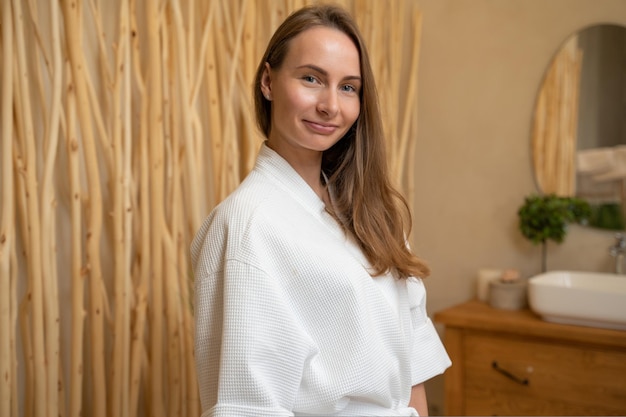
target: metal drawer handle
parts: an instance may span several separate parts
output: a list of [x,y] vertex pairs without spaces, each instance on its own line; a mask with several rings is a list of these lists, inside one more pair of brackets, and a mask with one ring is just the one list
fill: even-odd
[[523,379],[518,377],[514,375],[510,372],[500,367],[496,361],[492,361],[492,368],[510,379],[522,385],[529,385],[529,380],[525,378]]

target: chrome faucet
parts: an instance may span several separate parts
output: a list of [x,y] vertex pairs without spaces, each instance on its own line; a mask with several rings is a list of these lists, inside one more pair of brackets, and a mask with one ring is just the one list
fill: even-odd
[[615,257],[615,274],[623,274],[623,265],[624,257],[626,254],[626,236],[618,232],[615,236],[616,241],[613,245],[609,247],[609,252],[612,257]]

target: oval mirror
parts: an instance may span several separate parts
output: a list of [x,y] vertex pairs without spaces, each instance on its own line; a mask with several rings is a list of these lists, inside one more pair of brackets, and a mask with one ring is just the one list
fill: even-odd
[[626,27],[609,24],[603,24],[585,28],[569,37],[555,55],[546,72],[537,98],[531,137],[533,166],[537,186],[542,193],[585,198],[591,205],[594,212],[589,224],[603,229],[624,230],[626,207]]

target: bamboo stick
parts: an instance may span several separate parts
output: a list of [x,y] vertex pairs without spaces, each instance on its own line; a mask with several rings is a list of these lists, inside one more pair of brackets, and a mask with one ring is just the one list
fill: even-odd
[[[418,90],[417,83],[409,88],[412,94],[406,105],[410,110],[405,113],[405,124],[402,128],[404,143],[408,150],[400,150],[400,154],[406,155],[404,170],[405,170],[407,202],[414,202],[415,191],[416,169],[413,161],[416,155],[417,145],[417,125],[418,101],[417,96]],[[418,74],[421,41],[420,41],[422,30],[422,14],[417,9],[413,16],[413,25],[416,27],[413,39],[414,46],[412,58],[410,66],[410,80],[417,81],[419,73]]]
[[[240,154],[238,145],[236,140],[227,142],[227,146],[222,147],[222,167],[227,167],[226,172],[222,174],[222,199],[231,192],[240,182]],[[237,60],[234,58],[229,61],[230,65],[225,73],[228,74],[226,85],[226,89],[223,93],[226,106],[232,105],[234,96],[236,76],[238,71]],[[244,19],[240,16],[239,20],[234,24],[231,19],[226,19],[230,26],[236,26],[226,33],[232,33],[234,29],[234,45],[231,52],[232,57],[238,57],[242,46],[242,36]],[[225,135],[228,137],[238,138],[237,132],[236,121],[234,117],[234,112],[227,112],[224,122],[226,126]],[[242,8],[245,9],[247,5],[247,0],[242,0]],[[223,15],[230,17],[226,11]]]
[[81,132],[82,133],[86,172],[89,189],[89,209],[87,221],[86,247],[90,282],[90,313],[89,317],[91,338],[91,363],[93,370],[92,381],[93,413],[94,417],[103,417],[107,415],[104,329],[103,314],[102,273],[99,254],[102,223],[102,209],[101,188],[98,167],[98,161],[91,119],[86,67],[81,49],[79,34],[80,21],[77,8],[78,3],[62,0],[63,12],[66,28],[66,39],[76,94]]
[[5,416],[18,417],[13,411],[13,407],[18,401],[14,396],[12,387],[17,385],[17,376],[14,372],[14,360],[15,356],[14,346],[15,340],[13,327],[15,312],[13,308],[13,301],[16,296],[14,292],[14,274],[11,267],[11,255],[14,249],[15,239],[14,220],[13,160],[13,72],[13,40],[12,7],[10,1],[5,0],[2,4],[2,61],[3,65],[2,86],[1,122],[2,126],[2,139],[1,172],[1,187],[2,205],[0,221],[0,375],[6,376],[0,379],[0,415]]
[[[197,51],[196,42],[196,27],[195,8],[196,10],[195,0],[187,0],[186,23],[187,28],[186,33],[186,38],[185,42],[188,51],[193,52]],[[186,65],[189,70],[188,76],[190,80],[190,85],[194,85],[192,80],[196,77],[194,71],[197,67],[196,60],[196,53],[189,53],[186,54],[188,61]]]
[[[50,67],[52,61],[44,44],[39,26],[39,17],[37,11],[36,2],[33,0],[27,0],[27,4],[29,11],[29,17],[32,23],[31,30],[32,28],[32,36],[34,37],[36,44],[39,48],[39,52],[43,55],[43,63],[47,70],[49,75],[52,73],[52,69]],[[44,101],[43,89],[39,89],[39,96],[41,101]],[[44,112],[44,120],[47,118]],[[46,111],[43,108],[42,111]]]
[[242,169],[241,176],[245,176],[253,168],[255,161],[259,144],[258,136],[256,135],[255,126],[252,116],[254,115],[249,86],[253,83],[257,58],[253,41],[256,28],[256,21],[257,11],[256,2],[252,1],[247,3],[247,7],[243,7],[244,21],[242,36],[242,50],[241,71],[238,73],[240,77],[238,80],[239,100],[244,106],[242,110],[242,148],[241,157],[242,161],[241,168]]
[[[204,22],[200,51],[198,55],[198,67],[194,75],[195,79],[192,89],[190,105],[198,108],[199,102],[198,97],[202,83],[205,79],[205,76],[208,60],[207,56],[211,30],[213,26],[213,16],[215,8],[215,2],[210,2],[207,14],[204,18]],[[206,168],[206,163],[202,121],[200,120],[199,111],[193,113],[191,122],[193,126],[193,143],[191,149],[187,149],[188,158],[194,158],[196,170],[195,175],[202,179],[209,180],[208,173],[212,167]],[[194,190],[188,185],[185,186],[186,194],[187,198],[191,205],[197,206],[200,213],[206,213],[206,208],[209,202],[207,200],[206,195],[211,193],[210,188],[205,183],[204,187]],[[200,222],[188,221],[186,232],[187,236],[192,236],[195,231],[200,226]],[[209,191],[198,193],[205,187],[209,188]],[[211,120],[208,125],[211,126]]]
[[[175,247],[170,249],[177,258],[176,263],[178,270],[174,269],[172,273],[180,278],[177,281],[179,297],[178,319],[176,323],[179,334],[179,342],[181,354],[180,366],[182,370],[180,389],[184,399],[181,403],[180,410],[181,415],[198,416],[199,412],[197,393],[197,387],[195,383],[195,369],[193,361],[193,341],[188,337],[194,333],[187,331],[193,318],[189,306],[189,295],[186,268],[187,253],[181,250],[200,224],[204,207],[196,190],[200,190],[197,178],[205,178],[204,161],[202,157],[202,128],[199,123],[198,112],[192,109],[197,109],[197,96],[199,89],[199,81],[203,80],[203,76],[205,68],[209,29],[212,28],[212,14],[215,8],[210,5],[209,14],[205,20],[201,34],[200,50],[197,61],[194,53],[186,54],[189,58],[189,85],[182,88],[183,100],[188,100],[188,105],[181,106],[184,110],[188,106],[189,117],[182,122],[189,126],[185,134],[184,149],[187,160],[188,174],[181,176],[182,190],[182,195],[174,195],[172,201],[189,201],[188,207],[194,207],[195,211],[187,209],[187,223],[182,217],[186,214],[184,210],[173,210],[172,217],[173,221],[172,232]],[[190,51],[196,50],[194,39],[194,25],[193,12],[196,6],[194,1],[190,1],[188,12],[190,23],[189,35],[187,44]],[[182,21],[180,12],[176,12],[178,33],[179,35]],[[174,1],[174,7],[178,6],[178,1]],[[185,71],[182,67],[178,71]],[[175,178],[179,175],[174,173]]]
[[[168,415],[182,415],[182,395],[181,384],[183,377],[180,371],[184,369],[182,365],[182,356],[180,332],[180,314],[179,309],[180,293],[177,286],[178,282],[173,280],[166,283],[165,299],[168,334],[167,338],[168,348],[168,371],[169,376],[168,381],[169,400],[168,407]],[[168,276],[176,276],[176,251],[170,235],[164,231],[163,236],[166,256],[165,265],[165,271]],[[171,196],[175,198],[180,194],[176,188]],[[174,206],[176,212],[176,205]]]
[[[20,228],[20,235],[23,241],[22,255],[30,245],[30,236],[28,232],[28,224],[24,178],[24,166],[22,144],[20,138],[24,137],[24,129],[23,114],[19,111],[22,107],[22,97],[17,92],[19,68],[17,62],[17,55],[13,53],[13,82],[14,116],[15,122],[14,127],[15,133],[13,137],[13,156],[14,172],[18,174],[14,176],[15,203],[16,207],[15,212]],[[30,417],[34,414],[32,401],[35,389],[34,384],[34,358],[30,328],[31,294],[32,283],[26,275],[26,293],[19,303],[18,308],[18,323],[22,342],[25,372],[24,379],[24,417]]]
[[48,404],[47,413],[54,415],[59,415],[60,357],[60,326],[56,256],[54,224],[54,218],[56,201],[53,191],[53,173],[57,152],[59,135],[62,83],[62,73],[63,69],[59,33],[59,19],[57,7],[52,7],[50,15],[52,54],[52,91],[50,105],[50,117],[47,128],[48,140],[44,165],[41,196],[42,246],[42,263],[45,267],[42,275],[45,294],[44,300],[46,328],[45,333],[46,340],[47,386]]
[[103,80],[103,85],[110,86],[114,84],[114,77],[115,69],[111,70],[107,52],[108,47],[105,35],[106,31],[102,24],[102,18],[101,7],[92,0],[89,0],[88,2],[92,15],[97,42],[98,51],[100,59],[100,67]]
[[[10,260],[10,269],[11,271],[9,279],[11,300],[10,304],[11,326],[14,330],[11,334],[10,338],[11,366],[8,375],[12,375],[12,378],[7,378],[7,383],[11,384],[11,402],[10,417],[19,417],[18,384],[16,383],[18,375],[17,347],[16,334],[19,327],[18,317],[17,286],[17,273],[18,269],[17,252],[15,248],[16,245],[12,245]],[[28,351],[24,349],[25,355]]]
[[[381,30],[379,48],[386,50],[384,62],[385,60],[389,65],[382,65],[385,72],[384,80],[389,88],[385,90],[387,103],[383,108],[388,110],[385,119],[387,122],[388,157],[391,162],[390,166],[393,184],[399,187],[402,173],[402,158],[404,155],[400,153],[399,145],[403,139],[399,136],[399,126],[400,116],[403,106],[401,93],[405,92],[400,87],[405,81],[402,76],[403,52],[401,49],[403,41],[402,34],[404,34],[404,17],[398,13],[401,11],[394,7],[384,7],[383,13],[387,15],[389,20],[396,22],[388,32]],[[385,43],[391,47],[384,48]]]
[[[402,161],[396,177],[397,184],[402,184],[402,174],[409,178],[414,178],[414,165],[411,161],[415,154],[415,148],[416,141],[414,136],[410,134],[410,127],[414,120],[415,111],[417,104],[417,81],[418,77],[417,70],[419,61],[420,49],[420,41],[422,18],[421,14],[416,9],[412,15],[411,23],[414,29],[411,41],[412,48],[410,56],[411,60],[408,67],[415,69],[408,78],[407,86],[405,90],[406,95],[404,100],[400,107],[404,110],[403,114],[401,118],[400,132],[396,147],[398,158]],[[409,201],[412,201],[412,192],[409,191]],[[401,89],[400,83],[396,88]]]
[[[186,98],[187,90],[177,91],[178,87],[185,83],[176,83],[176,78],[186,78],[186,73],[177,74],[177,69],[185,65],[176,65],[177,61],[187,59],[179,54],[178,47],[184,48],[184,34],[182,41],[176,45],[176,30],[172,27],[177,24],[172,7],[168,7],[165,11],[161,32],[162,36],[163,88],[162,92],[163,112],[164,161],[166,167],[164,188],[164,208],[165,215],[161,226],[163,245],[163,259],[164,277],[175,276],[174,262],[171,258],[171,248],[168,244],[171,239],[170,230],[175,227],[174,221],[177,210],[178,197],[175,191],[177,189],[179,168],[178,163],[179,142],[178,138],[181,127],[181,116],[178,110],[189,111],[186,105]],[[178,361],[180,353],[178,348],[175,316],[177,312],[170,299],[176,290],[170,287],[171,282],[164,279],[163,284],[165,329],[164,348],[164,356],[168,358],[165,364],[164,386],[167,392],[164,407],[167,411],[165,415],[180,415],[181,394],[180,389],[180,367]]]
[[181,324],[183,351],[183,365],[185,372],[184,385],[182,388],[186,398],[182,415],[195,416],[200,416],[198,389],[196,378],[194,356],[194,334],[195,330],[193,324],[194,319],[192,308],[192,299],[191,294],[193,282],[190,282],[188,276],[189,266],[187,260],[187,252],[185,243],[191,237],[186,237],[181,235],[176,243],[178,250],[178,268],[179,286],[181,293],[182,320]]
[[29,240],[27,255],[29,262],[28,270],[30,289],[32,326],[33,334],[33,366],[39,373],[37,378],[33,378],[34,388],[34,395],[37,400],[34,405],[34,416],[39,417],[44,417],[48,406],[48,401],[46,389],[47,373],[45,353],[45,341],[43,332],[44,326],[42,269],[41,258],[41,225],[39,215],[39,204],[35,155],[36,151],[29,83],[30,75],[26,59],[26,47],[24,37],[24,27],[22,6],[20,1],[15,1],[13,7],[16,37],[16,48],[19,73],[17,87],[21,100],[23,143],[23,170],[27,216]]
[[[177,54],[175,60],[178,65],[176,69],[178,72],[178,93],[181,98],[178,103],[182,110],[181,115],[183,119],[181,122],[182,128],[184,147],[187,149],[193,149],[193,133],[192,116],[194,112],[193,106],[193,93],[191,89],[192,82],[190,78],[190,68],[188,64],[188,54],[186,54],[184,24],[179,0],[172,0],[171,4],[174,17],[174,37],[176,44],[174,49]],[[195,157],[188,158],[185,166],[188,183],[191,190],[195,190],[199,189],[199,184],[196,176],[197,168]],[[200,224],[203,216],[199,211],[199,205],[190,203],[188,213],[191,217],[192,224]]]
[[209,128],[208,135],[211,144],[210,151],[211,165],[213,169],[211,178],[214,184],[214,189],[209,204],[213,205],[221,199],[222,195],[222,189],[218,182],[222,172],[221,155],[224,144],[224,135],[222,123],[222,113],[221,90],[219,80],[219,62],[217,58],[219,53],[217,49],[223,45],[220,31],[216,24],[213,24],[213,18],[217,19],[216,15],[213,11],[217,9],[217,2],[211,2],[207,23],[216,27],[213,31],[213,35],[207,45],[206,64],[206,87],[206,92],[208,107],[208,124]]
[[[220,3],[220,14],[222,22],[221,29],[217,34],[216,41],[216,45],[219,49],[218,56],[229,57],[220,61],[221,65],[219,69],[220,79],[220,89],[219,91],[222,107],[226,109],[231,108],[232,102],[232,82],[228,79],[232,79],[235,68],[236,55],[237,49],[235,44],[231,49],[229,46],[236,42],[232,34],[232,18],[230,15],[228,6],[224,3]],[[237,139],[233,140],[227,140],[219,149],[218,157],[220,170],[215,177],[220,179],[218,183],[219,190],[218,197],[218,202],[225,198],[237,183],[237,175],[238,171],[233,164],[239,159],[235,152],[238,147]],[[226,111],[223,115],[221,122],[223,135],[227,138],[236,138],[236,132],[233,125],[234,121],[233,115],[231,111]]]
[[[50,79],[52,76],[51,61],[44,42],[42,40],[41,32],[39,28],[38,5],[31,0],[24,3],[27,5],[28,13],[25,18],[26,30],[24,34],[26,44],[35,44],[26,51],[27,58],[26,61],[29,66],[31,81],[30,83],[37,95],[31,99],[32,113],[37,114],[37,118],[41,120],[41,123],[34,124],[33,122],[37,146],[47,150],[47,142],[49,135],[47,131],[50,123],[46,95],[44,91],[44,79],[42,73],[42,67],[46,69]],[[43,60],[39,59],[43,55]],[[43,268],[45,274],[46,267]],[[39,169],[39,161],[37,161]]]
[[[168,415],[189,415],[186,402],[182,400],[186,395],[185,365],[185,357],[193,356],[193,350],[184,351],[185,344],[182,331],[184,318],[185,305],[182,293],[180,280],[176,279],[168,281],[169,287],[166,292],[167,300],[168,335],[170,366],[169,379],[170,399]],[[179,251],[182,233],[185,228],[184,210],[181,206],[183,193],[180,186],[184,177],[176,150],[171,157],[171,175],[172,181],[168,200],[172,203],[170,209],[170,227],[164,226],[164,239],[165,249],[168,254],[167,276],[174,277],[181,276],[182,271],[177,267],[186,257],[179,257]],[[190,112],[194,110],[185,106],[189,93],[187,88],[178,88],[174,81],[181,77],[174,77],[169,84],[178,94],[178,104],[182,101],[183,105],[176,105],[171,108],[171,144],[170,149],[175,150],[193,146],[192,142],[183,139],[182,144],[179,138],[179,134],[185,135],[185,129],[180,128],[180,124],[190,123],[188,132],[191,133],[192,118],[181,117],[181,112]],[[181,43],[172,41],[172,50],[177,50],[176,45]],[[176,62],[180,62],[182,58],[174,55],[173,58]],[[174,67],[171,74],[176,72]],[[183,23],[179,20],[176,24]]]
[[150,142],[149,146],[150,176],[151,245],[150,249],[157,262],[153,265],[151,273],[152,292],[151,301],[150,341],[151,365],[151,386],[150,393],[151,407],[150,412],[154,417],[164,417],[163,390],[163,306],[162,235],[161,226],[163,222],[163,153],[163,114],[160,106],[162,102],[162,63],[160,43],[160,25],[159,12],[154,3],[149,1],[146,6],[148,53],[150,73],[149,82],[151,99],[148,108]]
[[66,91],[67,126],[65,139],[68,158],[68,176],[70,180],[70,207],[71,229],[71,262],[72,296],[71,352],[70,375],[70,382],[69,417],[80,417],[82,413],[82,389],[84,364],[83,363],[83,343],[85,312],[84,301],[84,276],[87,272],[82,267],[82,240],[81,191],[79,177],[80,170],[79,163],[79,143],[76,130],[76,102],[73,83],[68,76]]
[[123,138],[123,129],[124,123],[123,104],[129,105],[127,95],[122,92],[126,85],[126,74],[130,69],[130,63],[126,58],[126,51],[128,47],[129,28],[128,5],[122,1],[119,9],[120,23],[119,38],[117,42],[112,91],[112,115],[113,119],[112,142],[113,172],[109,173],[111,177],[112,213],[114,252],[114,283],[115,313],[113,340],[112,365],[112,373],[110,390],[110,414],[113,416],[128,417],[129,342],[130,318],[127,284],[128,267],[127,252],[128,235],[125,230],[127,220],[125,206],[127,188],[124,183],[128,181],[125,170]]
[[[213,15],[215,2],[210,2],[209,11],[203,27],[198,58],[198,67],[193,78],[195,78],[195,82],[193,82],[190,104],[193,105],[196,103],[206,65],[207,47],[211,32],[213,19]],[[190,66],[190,68],[195,68],[195,66]]]
[[125,308],[125,321],[124,325],[125,339],[124,345],[126,350],[123,363],[125,370],[125,388],[122,399],[123,405],[122,417],[129,417],[135,415],[130,408],[130,366],[132,323],[131,318],[132,294],[132,263],[133,251],[132,244],[133,232],[132,179],[133,172],[132,167],[132,146],[133,140],[132,125],[132,63],[131,58],[130,5],[128,0],[123,0],[122,5],[125,15],[124,20],[127,27],[124,36],[126,40],[124,51],[124,78],[123,101],[125,110],[123,124],[123,162],[122,173],[124,202],[123,201],[124,223],[123,228],[124,232],[125,262],[125,269],[127,276],[124,282],[124,290],[127,295],[127,299],[124,304]]
[[35,411],[35,393],[35,378],[33,378],[35,371],[33,356],[34,356],[31,327],[29,321],[30,316],[29,312],[31,301],[27,296],[19,306],[19,314],[20,318],[19,323],[25,360],[25,370],[26,376],[24,398],[24,404],[23,417],[30,417],[34,415]]
[[131,415],[138,415],[141,384],[141,374],[144,356],[144,337],[148,300],[148,285],[150,278],[152,261],[150,240],[151,236],[150,229],[151,220],[150,215],[149,161],[148,126],[149,101],[140,67],[141,56],[137,20],[137,5],[136,0],[130,0],[130,16],[132,39],[132,55],[134,79],[137,87],[140,102],[138,144],[137,152],[139,169],[139,193],[141,197],[139,201],[139,241],[137,245],[139,254],[136,262],[138,273],[138,281],[134,289],[136,301],[134,309],[134,321],[131,331],[130,381],[129,408]]

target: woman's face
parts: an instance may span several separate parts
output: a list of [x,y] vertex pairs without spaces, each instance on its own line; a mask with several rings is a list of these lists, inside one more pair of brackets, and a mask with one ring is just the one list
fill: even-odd
[[313,152],[319,155],[339,141],[358,118],[360,111],[360,94],[361,84],[360,61],[358,50],[350,38],[341,31],[323,26],[319,26],[304,31],[290,41],[285,59],[279,69],[273,69],[267,64],[262,78],[261,87],[265,97],[272,101],[271,112],[271,128],[268,140],[268,145],[282,155],[306,155]]

